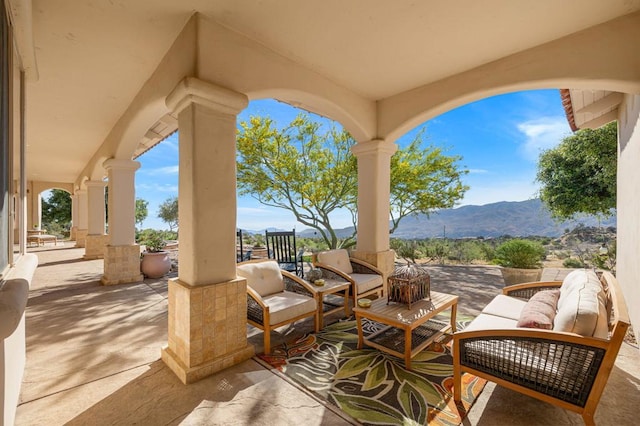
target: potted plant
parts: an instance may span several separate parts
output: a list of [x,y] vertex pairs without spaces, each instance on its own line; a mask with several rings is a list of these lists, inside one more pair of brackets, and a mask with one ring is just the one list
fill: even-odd
[[169,272],[171,268],[171,262],[167,252],[163,250],[165,246],[165,242],[160,231],[152,230],[146,230],[139,244],[145,245],[145,250],[142,255],[141,266],[141,271],[147,278],[160,278]]
[[494,261],[498,265],[502,266],[501,271],[506,285],[510,285],[527,282],[539,281],[542,273],[542,260],[545,255],[545,248],[538,242],[521,239],[513,239],[503,243],[496,249]]

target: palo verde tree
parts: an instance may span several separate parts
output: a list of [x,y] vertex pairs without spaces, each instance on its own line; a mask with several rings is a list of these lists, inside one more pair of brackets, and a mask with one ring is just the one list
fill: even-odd
[[171,232],[178,227],[178,197],[174,196],[166,200],[159,206],[158,217],[168,224]]
[[148,215],[148,201],[141,199],[136,199],[135,210],[135,222],[140,228]]
[[397,151],[391,159],[390,200],[391,234],[396,230],[402,218],[414,214],[428,214],[434,210],[453,207],[456,201],[460,200],[469,187],[462,184],[461,177],[469,172],[459,168],[458,163],[461,157],[444,155],[441,148],[430,146],[425,149],[421,149],[424,133],[424,127],[406,148]]
[[[333,128],[323,132],[319,123],[311,121],[308,115],[302,113],[283,129],[277,129],[269,117],[251,117],[249,122],[241,122],[238,137],[238,187],[241,195],[251,195],[263,204],[291,211],[298,222],[316,230],[330,248],[347,247],[354,244],[356,235],[357,203],[357,162],[350,149],[356,142],[346,131]],[[395,154],[391,163],[391,196],[392,232],[396,229],[400,220],[410,214],[427,213],[443,206],[452,206],[463,194],[467,187],[461,184],[460,177],[465,172],[458,169],[456,164],[460,157],[445,157],[439,149],[421,147],[422,132],[404,149]],[[331,214],[340,209],[350,212],[354,230],[347,238],[339,238],[331,222]]]
[[263,204],[291,211],[298,222],[317,230],[328,246],[332,248],[353,244],[356,233],[341,241],[331,223],[330,214],[344,208],[350,212],[355,228],[357,192],[357,164],[350,150],[354,142],[347,132],[331,128],[326,135],[320,135],[320,124],[311,121],[307,115],[301,114],[283,129],[276,129],[271,118],[251,117],[249,122],[241,122],[237,140],[238,150],[238,188],[241,195],[249,194]]
[[617,140],[617,122],[612,122],[598,129],[583,129],[564,139],[557,147],[544,151],[539,158],[537,179],[541,184],[540,197],[548,207],[554,217],[561,219],[570,219],[579,213],[608,216],[616,206]]

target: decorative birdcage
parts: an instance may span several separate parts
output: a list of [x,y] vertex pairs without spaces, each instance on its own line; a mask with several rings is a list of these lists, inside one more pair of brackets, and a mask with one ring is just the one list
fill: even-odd
[[430,276],[425,269],[415,264],[410,264],[396,268],[393,274],[388,277],[388,299],[387,303],[392,302],[407,304],[409,309],[411,309],[411,304],[422,299],[430,299]]

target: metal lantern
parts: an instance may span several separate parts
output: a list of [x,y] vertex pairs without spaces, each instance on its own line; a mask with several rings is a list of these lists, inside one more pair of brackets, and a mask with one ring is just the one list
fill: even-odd
[[388,288],[387,303],[392,302],[407,304],[409,309],[411,309],[411,304],[422,299],[430,299],[430,276],[425,269],[415,264],[408,264],[408,265],[396,268],[393,274],[388,277]]

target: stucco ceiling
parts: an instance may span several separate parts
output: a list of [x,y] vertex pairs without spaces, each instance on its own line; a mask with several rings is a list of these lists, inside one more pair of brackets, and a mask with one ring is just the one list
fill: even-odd
[[287,57],[370,100],[378,100],[441,79],[635,11],[640,9],[640,0],[550,0],[528,1],[498,0],[470,1],[392,0],[324,0],[320,1],[276,0],[239,1],[235,0],[33,0],[33,33],[38,79],[27,84],[28,154],[28,179],[73,182],[158,64],[193,12],[197,11]]

